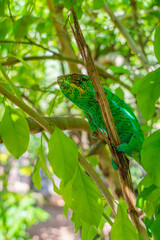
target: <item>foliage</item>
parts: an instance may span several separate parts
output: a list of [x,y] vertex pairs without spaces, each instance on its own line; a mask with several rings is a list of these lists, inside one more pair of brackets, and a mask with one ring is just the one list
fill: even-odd
[[35,201],[31,193],[25,196],[21,194],[19,194],[8,192],[2,192],[0,196],[0,228],[0,239],[4,240],[8,239],[12,240],[17,239],[30,239],[29,235],[26,231],[27,228],[30,227],[35,224],[38,224],[39,221],[46,221],[50,215],[39,207],[35,207]]
[[[19,99],[19,101],[23,101],[42,116],[60,115],[73,116],[81,113],[80,109],[68,103],[60,91],[56,83],[57,76],[69,73],[70,65],[67,64],[66,56],[71,58],[68,63],[82,65],[78,49],[70,29],[68,18],[69,9],[73,6],[77,15],[86,41],[91,51],[103,84],[131,105],[144,130],[145,140],[143,145],[141,164],[147,175],[142,179],[138,186],[137,207],[147,214],[144,220],[149,237],[155,240],[159,239],[160,197],[160,170],[159,166],[160,138],[159,126],[160,106],[159,102],[160,92],[160,69],[158,63],[160,63],[160,24],[159,26],[160,1],[154,0],[143,1],[131,0],[106,1],[102,0],[88,1],[81,0],[75,1],[59,0],[49,1],[27,1],[23,0],[17,1],[0,0],[0,61],[1,65],[0,86],[2,86]],[[55,192],[62,195],[65,202],[65,212],[70,208],[74,211],[71,219],[75,224],[75,231],[82,227],[82,239],[91,240],[98,234],[103,239],[102,229],[104,224],[107,220],[112,227],[111,234],[111,239],[142,239],[128,217],[126,207],[120,200],[118,207],[118,213],[112,225],[109,213],[106,219],[104,215],[105,202],[98,188],[78,162],[78,150],[76,142],[79,146],[80,151],[85,152],[82,139],[71,130],[70,125],[66,125],[65,132],[54,126],[54,132],[48,140],[48,135],[43,135],[42,140],[38,139],[39,149],[34,151],[39,156],[33,171],[33,181],[36,187],[41,189],[41,179],[38,171],[42,169],[48,178],[52,181]],[[33,208],[34,202],[31,196],[24,196],[8,192],[2,192],[0,210],[0,227],[2,232],[0,238],[4,239],[4,232],[8,234],[9,239],[21,237],[25,237],[25,231],[26,227],[36,222],[38,217],[41,220],[48,218],[39,208]],[[29,127],[26,118],[26,108],[17,109],[13,100],[9,101],[7,95],[3,93],[0,97],[0,135],[8,151],[17,159],[28,150],[29,138]],[[66,38],[61,39],[63,34],[58,35],[54,16],[58,13],[54,11],[59,11],[56,20],[60,30],[67,28],[68,34]],[[60,187],[56,186],[49,168],[46,163],[46,155],[53,172],[61,181]],[[108,14],[106,3],[107,1],[111,10],[118,19],[114,21]],[[65,52],[70,46],[67,41],[68,38],[74,54],[67,55]],[[49,2],[58,7],[51,12]],[[17,225],[13,224],[15,212],[17,213]],[[123,29],[116,23],[122,23]],[[132,41],[136,44],[131,47]],[[136,55],[136,47],[138,47],[138,52]],[[82,71],[85,72],[84,68],[81,66]],[[125,37],[128,33],[130,38]]]
[[127,213],[127,209],[125,203],[121,203],[120,201],[118,208],[117,215],[117,217],[113,225],[111,232],[111,239],[116,240],[117,238],[121,240],[126,239],[131,239],[136,240],[138,239],[138,235],[135,228],[133,226],[131,222],[128,217]]
[[36,201],[34,196],[32,192],[28,192],[30,193],[24,195],[19,193],[9,192],[7,191],[8,181],[8,176],[10,172],[11,168],[11,165],[8,160],[3,162],[3,166],[5,171],[4,174],[0,175],[0,180],[3,186],[3,190],[0,193],[0,238],[1,240],[5,240],[10,239],[10,240],[21,239],[30,239],[29,235],[26,231],[27,228],[39,223],[41,221],[45,221],[49,218],[49,214],[39,207],[36,206]]

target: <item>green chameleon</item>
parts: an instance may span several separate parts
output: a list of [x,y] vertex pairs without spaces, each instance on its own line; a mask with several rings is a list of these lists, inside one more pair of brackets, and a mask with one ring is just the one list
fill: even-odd
[[[142,145],[144,140],[144,136],[139,123],[131,108],[121,99],[110,91],[108,89],[104,88],[105,93],[108,100],[111,111],[114,119],[115,125],[122,143],[116,147],[120,151],[133,158],[140,163],[141,157],[140,152],[141,154]],[[63,94],[71,101],[83,110],[89,122],[90,127],[92,132],[99,129],[107,134],[103,121],[100,109],[97,101],[95,98],[95,91],[91,82],[88,76],[76,74],[71,74],[69,75],[59,76],[57,81]]]

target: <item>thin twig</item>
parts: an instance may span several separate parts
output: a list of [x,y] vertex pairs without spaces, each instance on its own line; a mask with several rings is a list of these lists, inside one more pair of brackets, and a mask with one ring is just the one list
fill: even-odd
[[[64,56],[60,54],[55,53],[53,56],[38,56],[24,57],[23,60],[26,61],[32,61],[49,60],[55,60],[68,61],[78,63],[84,65],[84,63],[81,59],[68,57]],[[125,88],[130,91],[131,89],[131,87],[123,82],[119,79],[113,75],[112,75],[108,73],[101,67],[97,65],[96,66],[96,67],[100,75],[101,76],[105,78],[109,78],[113,80],[115,82],[121,85]],[[10,59],[5,62],[2,63],[3,66],[10,66],[14,65],[21,62],[20,61],[19,59]]]
[[48,48],[43,46],[43,45],[37,43],[27,37],[25,38],[29,41],[28,42],[24,41],[20,41],[10,40],[0,40],[0,44],[11,44],[9,43],[16,44],[23,44],[30,45],[34,45],[45,50],[50,52],[54,54],[58,54],[57,53],[53,51]]
[[120,144],[121,142],[115,126],[114,120],[112,114],[110,110],[109,104],[104,92],[94,65],[92,57],[88,46],[86,43],[79,25],[74,9],[72,9],[72,14],[74,21],[74,29],[71,23],[70,24],[73,33],[77,43],[77,45],[82,56],[89,76],[92,82],[97,97],[96,98],[100,107],[104,124],[108,134],[108,138],[105,133],[106,132],[101,133],[107,141],[114,161],[119,168],[118,170],[119,178],[122,189],[123,194],[127,205],[129,214],[135,226],[140,234],[147,239],[148,234],[146,230],[139,220],[137,211],[135,207],[135,197],[134,193],[133,186],[130,174],[128,161],[126,157],[122,152],[118,152],[116,146]]

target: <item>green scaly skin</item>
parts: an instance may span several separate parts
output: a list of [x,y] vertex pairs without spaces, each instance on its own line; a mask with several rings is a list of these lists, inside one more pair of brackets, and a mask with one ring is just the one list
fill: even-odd
[[[104,88],[105,93],[108,100],[115,124],[117,130],[122,143],[122,144],[117,146],[117,149],[122,152],[131,157],[140,163],[140,159],[141,159],[140,155],[144,138],[144,136],[139,123],[131,108],[122,100],[117,96],[110,91],[108,89]],[[100,109],[97,101],[95,98],[95,92],[92,84],[88,76],[76,74],[69,74],[71,75],[66,75],[58,77],[58,83],[60,86],[62,93],[71,101],[83,110],[89,122],[90,127],[92,132],[98,129],[105,131],[107,135],[107,133],[103,121]]]

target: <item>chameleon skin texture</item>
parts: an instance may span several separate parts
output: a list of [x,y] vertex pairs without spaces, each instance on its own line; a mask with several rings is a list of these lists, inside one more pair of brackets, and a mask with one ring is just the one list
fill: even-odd
[[[117,146],[117,149],[125,153],[136,160],[140,163],[140,154],[142,146],[144,140],[144,136],[139,123],[131,108],[121,99],[110,91],[108,89],[104,88],[105,93],[108,100],[111,111],[114,119],[115,125],[122,143],[122,144]],[[89,122],[90,127],[92,131],[99,129],[107,134],[103,121],[100,109],[97,101],[95,98],[95,92],[92,84],[88,76],[84,75],[74,74],[69,74],[71,75],[66,75],[58,77],[58,83],[63,94],[71,101],[83,110]]]

